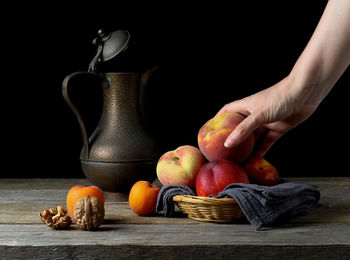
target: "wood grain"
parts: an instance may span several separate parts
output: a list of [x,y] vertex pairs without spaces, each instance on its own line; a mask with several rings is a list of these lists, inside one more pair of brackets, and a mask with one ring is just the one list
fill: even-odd
[[[76,185],[93,185],[86,179],[77,178],[67,179],[40,179],[34,178],[32,179],[0,179],[0,190],[6,189],[4,190],[12,189],[19,190],[30,189],[34,189],[38,190],[42,189],[49,190],[47,189],[58,190],[66,190]],[[286,179],[295,181],[304,182],[303,183],[317,186],[321,188],[334,189],[350,189],[350,177],[312,177],[298,178],[292,177]],[[159,180],[155,180],[154,184],[161,185]]]
[[37,215],[39,211],[59,205],[64,205],[67,192],[73,185],[91,185],[86,179],[22,179],[18,180],[4,179],[0,180],[0,259],[45,259],[49,258],[88,259],[113,258],[126,259],[177,259],[181,258],[200,259],[212,258],[217,259],[283,259],[349,259],[350,253],[350,178],[289,178],[291,179],[319,187],[321,191],[321,198],[318,207],[312,210],[307,214],[256,232],[249,224],[219,224],[195,221],[184,216],[179,213],[176,217],[170,218],[159,216],[150,216],[140,217],[130,210],[128,203],[120,202],[106,201],[106,220],[99,230],[93,232],[83,231],[79,229],[73,224],[70,229],[61,231],[53,230],[43,224]]
[[[40,224],[41,220],[37,217],[37,213],[49,208],[64,205],[67,192],[73,185],[91,185],[84,179],[37,179],[23,180],[0,180],[0,224]],[[301,179],[295,179],[312,185],[317,184],[321,191],[321,199],[318,207],[311,211],[306,215],[291,220],[291,222],[298,223],[322,223],[345,224],[350,224],[350,185],[349,178],[321,178],[315,179],[309,178],[305,180]],[[113,202],[106,200],[106,223],[145,224],[201,224],[201,222],[194,221],[184,217],[170,218],[165,218],[160,216],[144,217],[139,217],[129,209],[128,203],[123,203]]]
[[[130,210],[128,203],[112,203],[106,202],[105,207],[105,224],[200,224],[202,223],[190,219],[179,213],[177,217],[169,218],[154,215],[148,216],[139,216]],[[65,202],[51,203],[36,203],[31,202],[23,204],[21,203],[5,204],[0,204],[0,224],[42,224],[42,222],[39,218],[37,213],[58,205],[65,205]]]
[[350,244],[349,235],[350,229],[349,225],[333,225],[311,224],[296,225],[289,224],[277,229],[270,229],[266,228],[262,231],[255,231],[248,225],[206,224],[208,225],[104,225],[98,231],[90,232],[73,228],[65,231],[56,231],[41,225],[0,225],[0,258],[6,258],[20,256],[27,257],[40,256],[50,258],[79,258],[96,259],[117,257],[117,259],[136,259],[140,257],[148,259],[178,259],[182,257],[193,259],[301,259],[311,258],[316,259],[345,259],[349,256]]

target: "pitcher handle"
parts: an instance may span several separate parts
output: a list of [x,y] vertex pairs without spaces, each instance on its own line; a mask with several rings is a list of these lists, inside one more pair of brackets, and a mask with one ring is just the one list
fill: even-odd
[[68,94],[68,86],[71,79],[77,76],[86,75],[91,75],[96,76],[104,80],[104,78],[100,75],[93,72],[81,71],[70,74],[64,78],[62,85],[62,91],[63,97],[66,102],[75,115],[77,119],[82,133],[84,149],[84,159],[88,160],[89,154],[89,145],[88,138],[85,126],[82,118],[79,111],[78,110],[74,104],[72,103]]

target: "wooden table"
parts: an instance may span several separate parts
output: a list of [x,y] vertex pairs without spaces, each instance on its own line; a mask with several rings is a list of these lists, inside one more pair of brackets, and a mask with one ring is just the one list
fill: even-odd
[[140,217],[133,213],[125,202],[114,202],[107,199],[105,207],[106,215],[105,221],[98,231],[82,231],[74,225],[68,230],[54,230],[44,225],[38,217],[37,212],[59,205],[64,205],[67,192],[73,185],[90,185],[86,179],[0,179],[0,259],[16,259],[20,258],[31,259],[77,259],[81,258],[90,259],[150,259],[295,259],[350,259],[350,178],[300,178],[295,180],[318,186],[321,191],[321,198],[319,206],[306,215],[294,219],[282,224],[256,231],[248,224],[220,224],[199,222],[185,217],[168,218],[157,216]]

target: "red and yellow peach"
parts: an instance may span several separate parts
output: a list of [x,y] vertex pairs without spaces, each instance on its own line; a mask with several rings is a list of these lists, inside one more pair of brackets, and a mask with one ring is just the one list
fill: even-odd
[[159,181],[164,185],[185,185],[193,189],[194,189],[195,185],[195,181],[200,168],[205,163],[205,159],[203,155],[198,148],[189,145],[185,145],[177,148],[176,150],[167,152],[160,157],[157,164],[156,170]]
[[244,168],[248,176],[254,181],[258,184],[268,186],[272,186],[278,184],[280,181],[280,179],[278,171],[275,166],[274,166],[263,158],[261,157],[250,157],[244,165]]
[[229,148],[225,147],[224,143],[226,139],[236,127],[238,124],[244,120],[244,117],[238,113],[226,112],[216,116],[205,123],[200,129],[198,133],[198,144],[201,151],[208,160],[211,161],[220,159],[224,159],[238,163],[241,163],[246,160],[251,153],[253,149],[255,140],[254,134],[250,134],[244,142],[235,147]]

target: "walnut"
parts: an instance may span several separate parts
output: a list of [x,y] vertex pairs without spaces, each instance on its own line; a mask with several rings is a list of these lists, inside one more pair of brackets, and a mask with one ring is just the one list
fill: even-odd
[[41,213],[38,213],[43,222],[48,226],[54,229],[65,229],[69,227],[71,225],[72,221],[70,217],[64,207],[65,206],[58,206],[57,209],[53,208],[48,209],[50,210],[45,210]]
[[93,197],[87,196],[77,201],[74,207],[74,218],[76,223],[81,229],[86,230],[93,230],[97,228],[103,223],[105,211],[102,203],[99,198],[92,196]]

